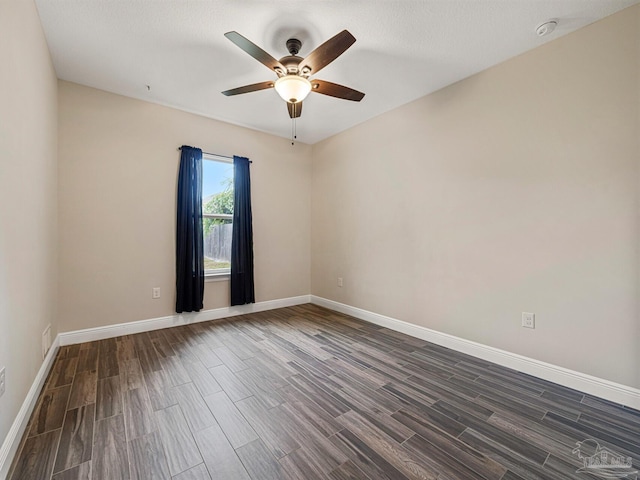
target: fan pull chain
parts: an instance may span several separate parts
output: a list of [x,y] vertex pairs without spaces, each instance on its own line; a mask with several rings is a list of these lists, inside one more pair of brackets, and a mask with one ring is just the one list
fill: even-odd
[[297,139],[297,124],[296,120],[297,118],[296,113],[297,105],[295,102],[293,105],[292,132],[291,130],[291,145],[293,146],[295,142],[295,139]]

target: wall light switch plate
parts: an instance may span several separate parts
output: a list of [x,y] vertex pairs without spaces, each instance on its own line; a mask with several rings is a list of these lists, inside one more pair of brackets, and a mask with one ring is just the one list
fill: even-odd
[[535,329],[535,314],[533,313],[526,312],[522,312],[522,327],[528,328]]

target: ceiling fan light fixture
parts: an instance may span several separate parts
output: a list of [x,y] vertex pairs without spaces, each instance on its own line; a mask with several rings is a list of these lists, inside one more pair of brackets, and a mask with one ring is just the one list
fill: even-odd
[[275,83],[275,89],[282,99],[289,103],[297,103],[303,101],[310,92],[312,87],[310,82],[306,78],[295,75],[287,75],[279,78]]

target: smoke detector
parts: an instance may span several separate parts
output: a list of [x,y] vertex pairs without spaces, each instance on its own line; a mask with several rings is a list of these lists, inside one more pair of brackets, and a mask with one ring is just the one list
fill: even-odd
[[558,24],[557,20],[551,20],[542,24],[536,28],[536,34],[541,37],[544,36],[551,34],[554,31]]

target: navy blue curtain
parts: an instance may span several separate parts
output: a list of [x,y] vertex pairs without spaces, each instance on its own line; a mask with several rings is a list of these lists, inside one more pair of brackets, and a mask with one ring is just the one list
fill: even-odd
[[234,156],[234,204],[231,257],[231,305],[241,305],[255,302],[254,284],[253,253],[252,219],[250,181],[250,162],[248,158]]
[[176,313],[199,311],[203,308],[204,284],[203,228],[202,223],[202,149],[182,145],[177,192],[176,282]]

